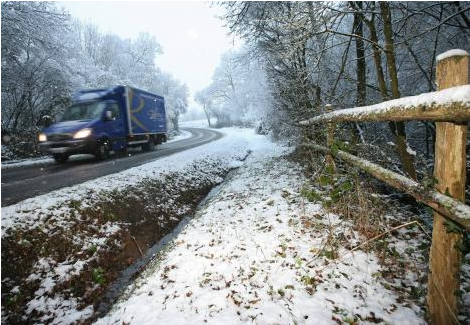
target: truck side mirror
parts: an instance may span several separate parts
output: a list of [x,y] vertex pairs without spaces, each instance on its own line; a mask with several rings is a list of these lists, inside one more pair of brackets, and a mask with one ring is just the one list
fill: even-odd
[[51,125],[55,123],[54,119],[52,119],[54,118],[48,115],[46,115],[42,117],[42,120],[45,127],[49,127]]
[[113,120],[113,112],[110,110],[106,110],[105,113],[105,119],[108,121]]

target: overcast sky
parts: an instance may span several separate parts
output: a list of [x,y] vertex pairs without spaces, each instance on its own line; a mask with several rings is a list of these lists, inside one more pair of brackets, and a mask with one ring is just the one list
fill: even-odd
[[156,63],[161,69],[172,74],[182,82],[186,82],[192,94],[196,91],[206,87],[210,82],[212,74],[219,62],[221,54],[239,44],[232,37],[227,35],[227,29],[223,27],[223,21],[217,18],[223,11],[215,5],[207,2],[197,1],[175,1],[155,2],[127,1],[123,2],[107,1],[73,2],[59,2],[59,6],[64,7],[74,16],[86,22],[90,22],[99,26],[101,31],[114,33],[125,38],[134,37],[140,32],[147,32],[154,35],[163,48],[163,54],[157,56]]

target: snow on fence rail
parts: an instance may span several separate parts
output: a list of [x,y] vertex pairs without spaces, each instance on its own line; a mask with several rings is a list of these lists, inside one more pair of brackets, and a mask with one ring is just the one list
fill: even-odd
[[[468,232],[470,228],[470,207],[462,203],[465,199],[466,151],[468,126],[466,122],[470,120],[470,89],[468,72],[469,66],[469,54],[462,50],[452,50],[437,56],[436,79],[439,91],[393,100],[370,106],[347,109],[327,113],[298,123],[303,126],[328,121],[327,147],[309,143],[304,146],[327,154],[328,163],[333,165],[333,157],[337,157],[362,169],[391,186],[407,193],[434,209],[434,216],[432,242],[430,253],[430,272],[428,278],[428,294],[427,299],[431,322],[435,324],[449,324],[458,323],[458,293],[460,289],[459,277],[461,258],[462,232],[449,226],[448,220],[458,223]],[[342,151],[332,149],[335,122],[408,121],[411,120],[427,120],[436,121],[436,141],[434,175],[438,183],[435,190],[427,188],[413,180],[390,171],[368,161]]]
[[374,105],[344,109],[320,115],[299,123],[304,126],[322,122],[355,122],[400,121],[421,120],[451,122],[460,122],[470,120],[470,85],[465,85],[434,92],[392,100]]

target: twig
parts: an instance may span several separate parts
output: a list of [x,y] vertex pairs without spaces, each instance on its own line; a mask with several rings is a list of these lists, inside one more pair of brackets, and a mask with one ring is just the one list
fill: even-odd
[[[419,222],[415,220],[392,228],[368,240],[355,247],[350,250],[345,254],[339,258],[333,261],[336,263],[340,261],[348,255],[348,253],[351,253],[365,245],[379,238],[384,236],[389,233],[393,231],[413,224],[418,224],[419,226]],[[332,264],[328,264],[322,269],[320,270],[322,271],[326,268]],[[312,260],[305,264],[308,265],[315,260]]]
[[[370,239],[364,242],[350,250],[348,253],[351,253],[356,250],[372,241],[373,241],[395,230],[414,224],[418,224],[419,226],[419,222],[415,220],[392,228]],[[346,254],[342,256],[346,256]]]
[[141,249],[138,244],[134,236],[132,234],[131,237],[135,244],[138,249],[139,252],[142,258],[144,256]]
[[257,245],[259,249],[260,249],[263,256],[266,261],[267,259],[262,248],[260,247],[262,246]]
[[448,310],[452,317],[456,325],[460,323],[457,317],[452,309],[449,304],[445,297],[442,289],[439,284],[435,281],[434,276],[431,272],[430,277],[432,283],[436,288],[440,296]]

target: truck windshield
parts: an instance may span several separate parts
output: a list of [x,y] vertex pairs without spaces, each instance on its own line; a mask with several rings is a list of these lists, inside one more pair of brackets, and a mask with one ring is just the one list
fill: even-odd
[[60,121],[88,120],[100,118],[102,114],[103,110],[106,104],[102,102],[94,102],[92,103],[87,103],[75,104],[67,108],[60,119]]

